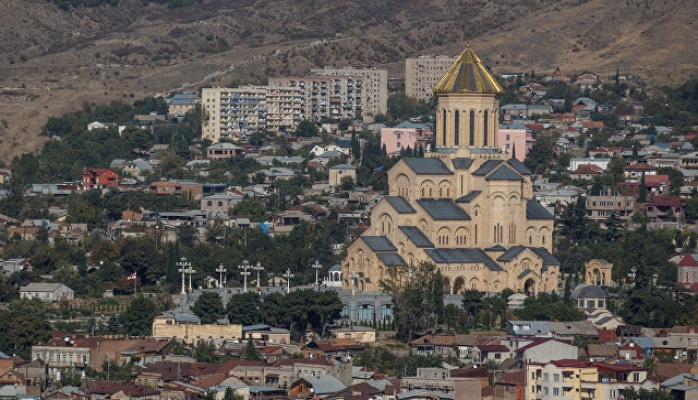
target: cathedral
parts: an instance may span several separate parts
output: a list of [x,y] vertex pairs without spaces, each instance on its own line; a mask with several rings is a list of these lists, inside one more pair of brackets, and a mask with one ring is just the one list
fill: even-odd
[[389,192],[371,211],[371,226],[348,247],[347,257],[342,261],[343,289],[355,292],[381,290],[380,282],[390,276],[387,269],[397,267],[406,275],[411,267],[425,261],[433,264],[441,271],[445,293],[459,293],[470,288],[485,292],[500,292],[506,288],[533,295],[541,291],[552,291],[558,288],[560,262],[552,255],[554,216],[533,198],[531,172],[521,163],[498,146],[499,98],[504,90],[468,45],[433,89],[437,100],[435,136],[436,147],[423,158],[404,158],[388,171]]

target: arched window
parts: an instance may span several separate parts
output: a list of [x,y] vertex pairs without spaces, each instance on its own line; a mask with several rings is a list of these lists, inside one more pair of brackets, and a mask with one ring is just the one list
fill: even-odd
[[488,144],[488,111],[485,111],[484,113],[483,126],[484,146],[487,146]]
[[457,147],[459,144],[459,110],[455,111],[454,124],[455,122],[454,135],[454,139],[455,143],[454,143]]
[[469,118],[469,128],[470,144],[471,146],[475,144],[475,115],[474,111],[470,111]]
[[445,147],[446,143],[446,127],[447,123],[446,114],[446,110],[444,110],[442,119],[443,121],[443,135],[442,133],[443,139],[443,143],[442,143]]

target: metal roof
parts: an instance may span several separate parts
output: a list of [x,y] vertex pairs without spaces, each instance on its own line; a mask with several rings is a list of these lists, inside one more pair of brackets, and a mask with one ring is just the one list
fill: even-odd
[[412,226],[399,226],[399,228],[407,237],[410,240],[418,247],[434,247],[434,244],[430,240],[418,227]]
[[561,262],[545,248],[531,248],[532,251],[541,258],[543,262],[544,270],[551,265],[561,265]]
[[387,266],[404,266],[408,264],[405,261],[399,254],[395,253],[378,253],[377,256],[382,263]]
[[537,201],[533,199],[527,200],[526,211],[526,218],[530,220],[549,219],[554,219],[554,216],[543,206]]
[[489,270],[496,271],[501,271],[504,269],[480,249],[472,248],[439,248],[437,249],[425,249],[426,253],[434,263],[483,263]]
[[305,376],[301,379],[305,380],[312,387],[315,395],[326,394],[336,392],[340,390],[345,389],[345,385],[338,379],[333,376],[329,375],[321,375],[317,376]]
[[455,158],[451,161],[455,169],[469,169],[473,162],[473,159],[467,158]]
[[385,196],[384,199],[388,201],[390,204],[397,212],[402,214],[407,213],[415,213],[416,211],[405,198],[397,196]]
[[453,173],[444,163],[444,162],[437,158],[403,158],[402,161],[406,163],[414,172],[418,174],[437,175],[452,175]]
[[500,166],[490,174],[486,178],[487,181],[495,180],[502,181],[521,181],[524,179],[520,175],[507,165],[506,164]]
[[511,158],[513,159],[508,160],[508,164],[513,168],[519,173],[522,175],[531,175],[532,173],[526,166],[517,159],[515,158]]
[[526,249],[526,247],[522,246],[513,246],[505,251],[505,253],[498,257],[496,261],[510,261],[517,257],[522,251]]
[[496,95],[505,92],[497,80],[488,70],[479,58],[473,51],[468,43],[465,49],[433,88],[434,94],[441,93],[484,94]]
[[451,199],[420,199],[416,202],[435,220],[471,220],[470,216]]
[[478,196],[478,195],[482,193],[483,192],[479,190],[475,190],[457,199],[456,200],[457,203],[468,203]]
[[361,239],[368,245],[371,250],[375,252],[384,251],[396,251],[397,249],[390,241],[388,238],[381,236],[361,236]]
[[475,172],[474,170],[473,175],[486,175],[492,171],[496,167],[504,162],[505,161],[499,160],[486,160]]

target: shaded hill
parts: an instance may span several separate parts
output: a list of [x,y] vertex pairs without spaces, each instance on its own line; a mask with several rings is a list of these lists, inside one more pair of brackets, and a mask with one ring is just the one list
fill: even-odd
[[366,2],[353,0],[334,2],[315,0],[205,0],[191,7],[170,10],[164,4],[144,3],[140,0],[119,0],[117,6],[81,7],[64,10],[47,0],[9,0],[0,6],[0,83],[3,88],[0,98],[0,150],[5,158],[39,148],[42,138],[38,135],[47,118],[94,103],[124,101],[206,85],[226,85],[236,82],[264,82],[268,76],[303,74],[311,67],[330,65],[371,65],[388,69],[392,77],[402,78],[405,57],[427,54],[459,54],[469,37],[477,53],[495,71],[547,72],[557,67],[571,73],[590,70],[611,76],[619,66],[621,72],[641,75],[651,85],[678,85],[694,74],[698,60],[698,46],[692,46],[698,35],[693,25],[698,11],[692,0],[531,0],[509,1],[481,0],[389,0]]

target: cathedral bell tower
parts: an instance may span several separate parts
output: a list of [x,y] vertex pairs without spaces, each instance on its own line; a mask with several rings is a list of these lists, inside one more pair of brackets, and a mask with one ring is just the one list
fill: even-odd
[[468,43],[467,47],[436,85],[433,90],[438,102],[436,113],[436,147],[441,149],[446,148],[467,148],[471,147],[488,148],[498,148],[497,138],[499,113],[499,98],[503,91],[502,87],[473,51]]

